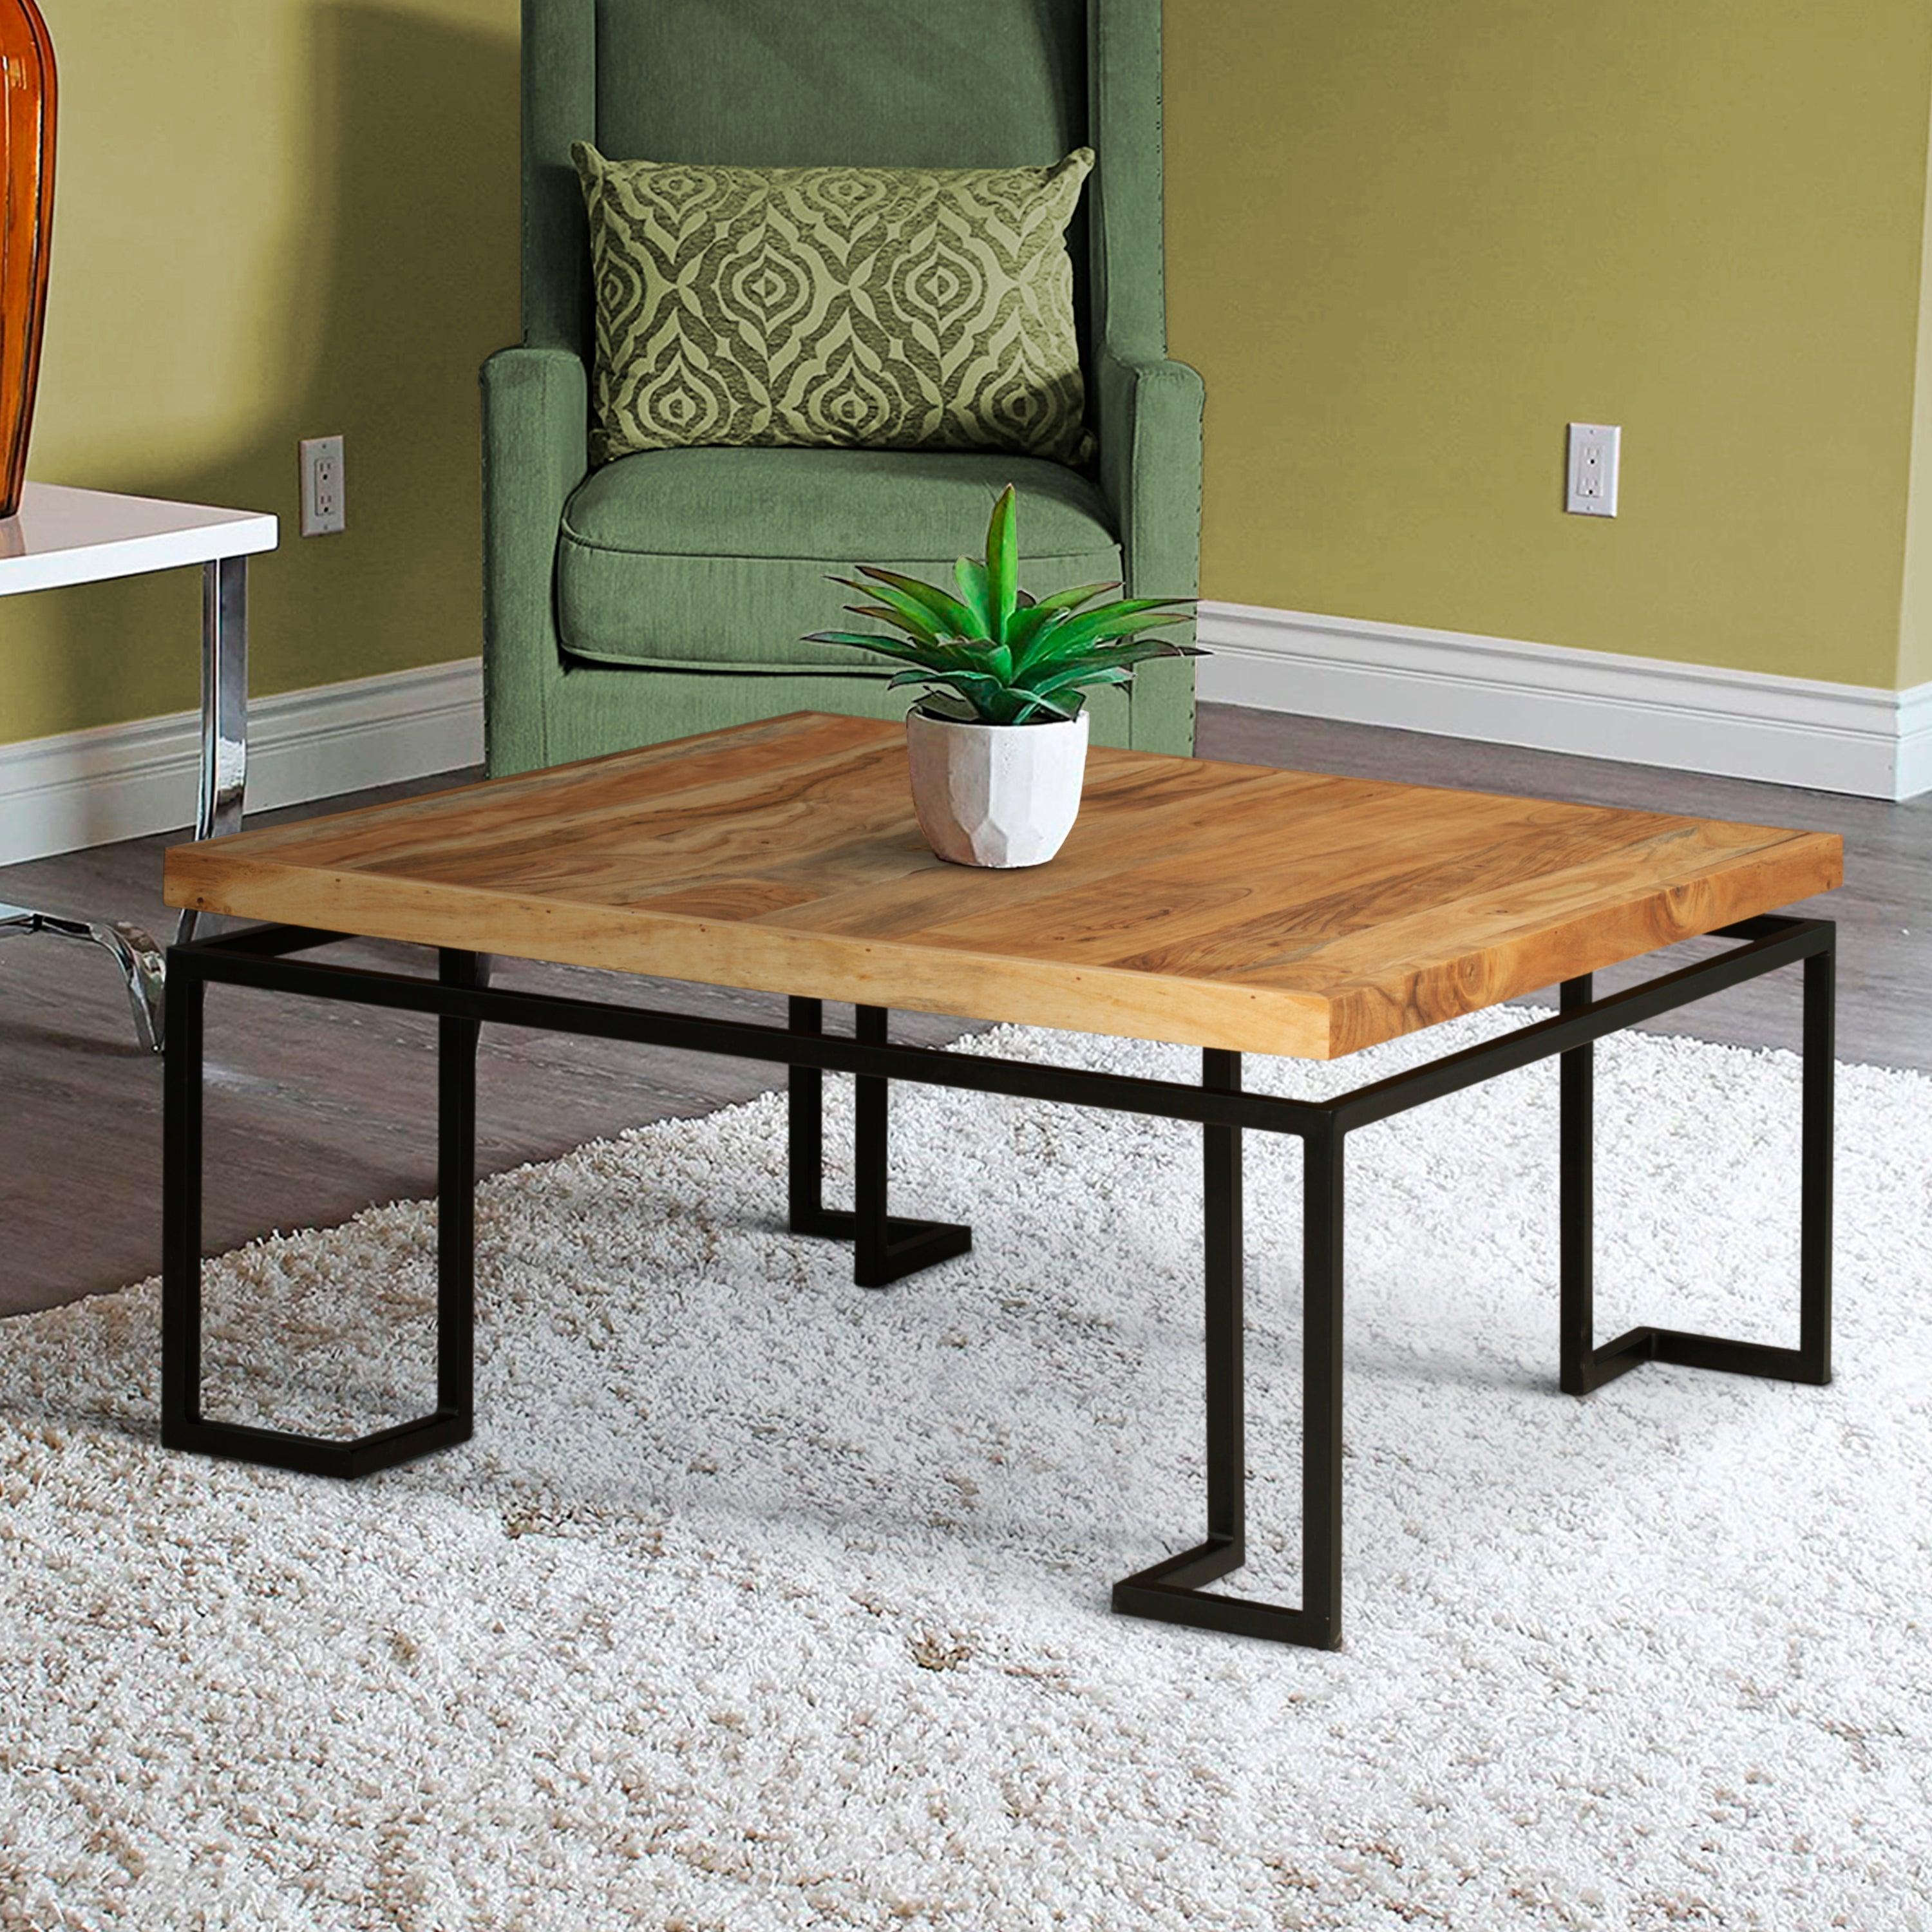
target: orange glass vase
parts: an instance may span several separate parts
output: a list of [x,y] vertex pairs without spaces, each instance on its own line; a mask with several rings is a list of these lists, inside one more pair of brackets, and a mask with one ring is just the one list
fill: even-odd
[[50,36],[34,0],[0,0],[0,518],[16,514],[21,500],[39,371],[51,244],[57,91],[56,64]]

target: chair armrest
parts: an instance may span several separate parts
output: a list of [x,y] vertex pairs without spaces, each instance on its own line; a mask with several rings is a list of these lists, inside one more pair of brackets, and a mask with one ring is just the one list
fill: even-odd
[[1204,385],[1192,367],[1172,359],[1126,359],[1103,347],[1098,359],[1099,478],[1103,493],[1114,514],[1123,544],[1129,593],[1136,596],[1192,596],[1198,590]]
[[544,726],[548,686],[562,674],[554,604],[554,570],[560,523],[568,498],[588,473],[588,376],[581,357],[566,349],[518,347],[490,356],[482,368],[484,613],[486,730],[489,770],[494,775],[536,768],[549,763]]
[[[1127,592],[1134,596],[1192,596],[1198,594],[1204,387],[1199,374],[1188,364],[1165,358],[1130,359],[1103,347],[1098,358],[1096,411],[1100,434],[1099,478],[1121,538]],[[1189,662],[1159,659],[1140,668],[1131,697],[1131,742],[1136,748],[1178,753],[1191,751],[1193,740],[1193,670]],[[1191,622],[1174,634],[1192,638]]]

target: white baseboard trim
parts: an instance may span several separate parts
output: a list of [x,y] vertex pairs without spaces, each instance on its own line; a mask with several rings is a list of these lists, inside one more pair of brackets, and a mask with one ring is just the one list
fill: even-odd
[[[483,755],[481,659],[470,659],[262,698],[249,706],[249,808],[272,808],[477,765]],[[0,866],[190,825],[194,815],[200,749],[199,713],[183,712],[0,747]]]
[[[1199,609],[1199,640],[1212,652],[1197,665],[1202,700],[1856,795],[1900,800],[1932,792],[1932,683],[1900,692],[1210,601]],[[484,754],[481,660],[470,659],[263,698],[250,705],[250,807],[272,808],[478,765]],[[0,747],[0,866],[188,826],[193,819],[200,734],[198,714],[187,712]]]
[[1211,601],[1199,608],[1198,639],[1212,653],[1197,664],[1200,698],[1213,701],[1824,790],[1898,800],[1932,790],[1932,683],[1902,692]]
[[1899,731],[1894,797],[1900,800],[1918,796],[1932,790],[1932,684],[1924,684],[1899,694]]

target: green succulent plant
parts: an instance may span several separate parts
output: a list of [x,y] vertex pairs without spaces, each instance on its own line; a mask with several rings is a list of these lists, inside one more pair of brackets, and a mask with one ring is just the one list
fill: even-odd
[[1136,634],[1182,621],[1194,599],[1174,598],[1093,601],[1119,585],[1112,582],[1080,586],[1037,599],[1019,587],[1015,488],[1009,484],[993,506],[983,562],[962,556],[956,566],[956,592],[875,566],[857,566],[860,580],[830,579],[871,601],[847,608],[852,615],[891,625],[902,636],[830,631],[814,634],[807,641],[849,645],[902,663],[887,688],[925,686],[922,710],[1000,726],[1071,719],[1078,716],[1090,689],[1130,682],[1138,664],[1154,658],[1202,656],[1194,646]]

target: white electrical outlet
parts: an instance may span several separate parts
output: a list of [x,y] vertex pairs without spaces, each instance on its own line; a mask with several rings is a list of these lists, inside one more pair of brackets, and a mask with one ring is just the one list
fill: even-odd
[[338,436],[302,441],[300,446],[302,497],[300,526],[302,536],[309,537],[343,532],[346,528],[346,488],[344,438]]
[[1568,478],[1565,508],[1568,513],[1613,518],[1617,513],[1621,426],[1574,423],[1568,425]]

